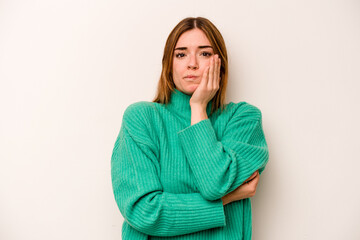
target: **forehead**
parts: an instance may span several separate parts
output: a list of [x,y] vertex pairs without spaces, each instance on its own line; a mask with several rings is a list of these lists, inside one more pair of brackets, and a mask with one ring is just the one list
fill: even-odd
[[197,47],[201,45],[211,45],[208,39],[203,31],[199,29],[195,28],[195,29],[190,30],[183,33],[179,38],[175,47]]

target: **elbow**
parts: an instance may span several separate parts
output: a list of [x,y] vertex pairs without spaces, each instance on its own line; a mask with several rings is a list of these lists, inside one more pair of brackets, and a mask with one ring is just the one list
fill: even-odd
[[204,187],[199,189],[199,193],[201,194],[203,198],[209,201],[214,201],[219,199],[225,195],[226,195],[226,190],[227,192],[228,188],[219,188],[215,187],[215,184],[211,185],[208,185],[205,189]]
[[214,201],[219,199],[225,195],[232,186],[232,185],[236,179],[236,168],[234,167],[232,168],[228,168],[221,173],[223,174],[217,174],[210,177],[205,178],[205,180],[200,182],[202,182],[202,184],[198,184],[198,189],[203,198],[210,201]]
[[263,157],[260,165],[258,169],[259,170],[259,174],[262,174],[263,170],[264,171],[269,159],[269,156],[268,151],[266,151]]
[[266,164],[267,165],[269,158],[269,152],[267,146],[266,149],[264,152],[264,154],[262,162],[261,168],[265,168]]
[[142,219],[142,221],[138,221],[141,219],[127,216],[125,219],[133,228],[139,232],[140,232],[147,235],[157,236],[161,237],[165,237],[167,235],[162,235],[161,233],[156,230],[156,222],[150,221],[146,221],[148,220],[147,218],[143,216]]
[[121,201],[118,203],[120,211],[125,220],[136,230],[144,234],[153,236],[164,237],[169,236],[170,231],[162,221],[161,212],[162,211],[159,205],[159,201],[161,201],[161,196],[158,192],[154,192],[154,193],[144,196],[129,198],[125,201]]
[[209,201],[213,201],[218,199],[222,197],[217,194],[210,193],[207,191],[200,191],[200,193],[204,199],[208,200]]
[[[175,236],[176,234],[172,228],[171,230],[171,224],[167,224],[158,216],[154,217],[154,214],[160,214],[158,213],[151,213],[145,209],[138,210],[140,209],[136,210],[132,210],[133,212],[127,215],[123,218],[136,230],[144,234],[159,237],[164,237]],[[138,214],[133,214],[137,211]],[[131,207],[127,208],[130,209]]]

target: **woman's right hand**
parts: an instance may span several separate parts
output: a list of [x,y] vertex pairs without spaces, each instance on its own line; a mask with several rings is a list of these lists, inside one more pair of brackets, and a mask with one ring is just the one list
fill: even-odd
[[223,202],[223,206],[234,201],[236,201],[247,198],[252,197],[255,195],[257,186],[259,181],[259,175],[260,177],[258,170],[257,170],[241,185],[237,188],[231,192],[221,198]]

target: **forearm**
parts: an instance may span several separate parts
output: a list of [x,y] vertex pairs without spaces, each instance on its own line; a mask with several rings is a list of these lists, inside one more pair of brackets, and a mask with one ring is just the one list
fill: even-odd
[[[261,112],[256,108],[248,104],[239,104],[242,108],[234,113],[229,121],[226,122],[226,126],[222,133],[216,133],[213,124],[209,118],[200,121],[179,131],[178,136],[184,153],[196,180],[196,184],[203,197],[208,200],[215,200],[220,198],[233,191],[238,187],[257,170],[261,173],[267,163],[268,157],[268,149],[262,129],[261,120]],[[225,124],[218,121],[217,125]],[[192,117],[196,120],[196,114]]]

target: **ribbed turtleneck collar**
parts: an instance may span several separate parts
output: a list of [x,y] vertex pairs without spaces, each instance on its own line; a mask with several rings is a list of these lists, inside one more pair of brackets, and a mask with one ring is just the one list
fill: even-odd
[[[169,110],[175,113],[185,119],[190,120],[191,120],[191,109],[190,104],[189,102],[192,96],[184,93],[175,88],[175,89],[171,94],[170,101],[168,105]],[[210,117],[211,107],[212,101],[209,101],[208,105],[207,106],[207,113],[208,117]]]

